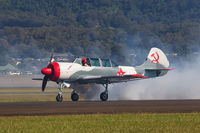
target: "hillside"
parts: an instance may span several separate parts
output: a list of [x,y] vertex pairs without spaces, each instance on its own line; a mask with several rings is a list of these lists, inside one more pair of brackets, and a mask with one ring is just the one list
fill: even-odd
[[[71,53],[76,56],[86,55],[87,56],[95,56],[108,57],[126,63],[131,61],[127,58],[124,60],[126,56],[132,58],[131,55],[145,54],[151,47],[155,46],[160,48],[169,53],[178,53],[179,56],[186,56],[198,50],[200,39],[200,0],[178,0],[174,1],[156,0],[118,0],[116,3],[116,0],[61,0],[57,1],[53,0],[0,0],[0,64],[6,64],[10,56],[11,57],[22,57],[20,58],[30,57],[34,58],[47,57],[52,50],[61,53]],[[144,58],[143,55],[137,58]]]

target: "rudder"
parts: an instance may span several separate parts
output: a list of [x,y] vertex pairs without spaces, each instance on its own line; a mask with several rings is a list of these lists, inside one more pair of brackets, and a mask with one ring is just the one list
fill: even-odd
[[147,59],[142,66],[146,69],[164,69],[169,67],[169,62],[166,56],[163,52],[163,51],[158,48],[151,48],[151,49],[147,57]]
[[151,49],[148,55],[146,61],[140,66],[136,68],[140,68],[137,70],[144,70],[144,75],[150,77],[155,77],[164,75],[168,72],[169,62],[166,56],[163,51],[158,48],[154,48],[156,47],[152,48]]

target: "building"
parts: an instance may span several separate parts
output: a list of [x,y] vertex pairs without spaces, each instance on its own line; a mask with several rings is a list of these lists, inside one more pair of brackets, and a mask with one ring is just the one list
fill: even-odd
[[22,73],[18,70],[20,69],[18,69],[12,65],[10,64],[8,64],[4,66],[0,66],[0,75],[19,75]]

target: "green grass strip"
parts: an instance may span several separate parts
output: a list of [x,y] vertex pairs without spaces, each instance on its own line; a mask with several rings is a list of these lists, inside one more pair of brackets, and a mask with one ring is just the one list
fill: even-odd
[[0,132],[3,133],[52,133],[56,132],[57,133],[61,132],[66,133],[106,133],[110,132],[117,133],[142,133],[146,132],[151,133],[195,133],[200,132],[200,113],[193,113],[189,114],[109,114],[105,115],[101,114],[93,115],[73,115],[51,116],[40,116],[6,117],[0,117]]

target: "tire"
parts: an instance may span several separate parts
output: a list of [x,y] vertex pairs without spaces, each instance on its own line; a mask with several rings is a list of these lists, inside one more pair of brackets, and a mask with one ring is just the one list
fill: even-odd
[[79,99],[79,95],[76,93],[72,93],[71,96],[71,100],[74,101],[78,101]]
[[104,92],[103,91],[100,95],[101,102],[102,101],[107,101],[108,99],[108,93]]
[[63,100],[63,99],[62,95],[58,94],[56,97],[56,101],[58,102],[62,102]]

